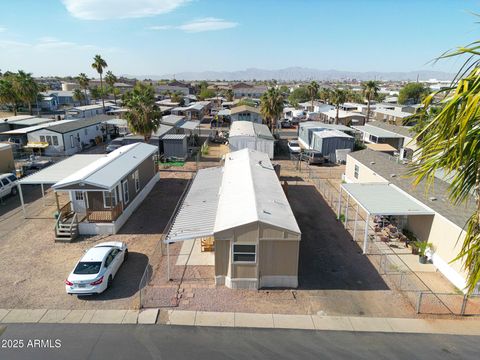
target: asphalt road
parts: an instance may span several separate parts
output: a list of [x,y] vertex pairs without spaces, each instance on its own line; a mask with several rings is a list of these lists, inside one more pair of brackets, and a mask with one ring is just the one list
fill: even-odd
[[[46,359],[50,360],[61,359],[133,359],[137,360],[148,359],[276,359],[455,359],[479,359],[480,344],[479,337],[418,334],[366,333],[321,331],[222,328],[167,326],[103,325],[18,324],[7,326],[3,333],[0,326],[0,359]],[[18,346],[20,340],[23,340],[23,348],[9,349],[15,342]],[[40,340],[51,348],[31,348],[36,345],[40,346]]]

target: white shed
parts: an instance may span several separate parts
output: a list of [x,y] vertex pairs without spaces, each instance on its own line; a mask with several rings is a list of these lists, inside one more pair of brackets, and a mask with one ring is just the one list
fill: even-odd
[[273,160],[274,154],[274,142],[275,140],[267,126],[263,124],[254,123],[249,121],[236,121],[231,124],[229,139],[230,151],[236,151],[247,148],[268,154],[269,158]]

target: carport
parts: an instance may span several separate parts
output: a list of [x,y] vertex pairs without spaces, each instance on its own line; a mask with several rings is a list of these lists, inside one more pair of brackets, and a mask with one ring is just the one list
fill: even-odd
[[347,196],[345,207],[345,219],[348,219],[348,211],[350,199],[352,199],[357,203],[354,223],[353,236],[356,239],[356,235],[359,207],[363,209],[367,214],[365,222],[365,230],[363,248],[363,253],[367,253],[368,243],[368,226],[372,216],[403,216],[426,215],[434,215],[434,211],[427,207],[417,200],[398,189],[395,185],[387,183],[348,183],[341,185],[339,195],[337,214],[337,219],[340,219],[342,207],[342,193],[345,192]]
[[[22,190],[22,185],[41,185],[42,196],[44,198],[45,196],[44,185],[52,185],[62,180],[77,171],[85,167],[100,158],[106,156],[99,154],[82,154],[80,155],[74,155],[68,158],[41,170],[18,181],[17,186],[25,219],[27,215]],[[59,208],[57,193],[56,198],[57,208]]]

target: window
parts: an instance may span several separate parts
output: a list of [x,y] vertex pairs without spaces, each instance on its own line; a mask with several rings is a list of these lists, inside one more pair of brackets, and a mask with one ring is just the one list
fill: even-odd
[[107,257],[105,263],[105,267],[108,267],[112,262],[114,258],[114,257],[111,252]]
[[244,262],[255,263],[256,261],[256,245],[244,244],[233,244],[233,262]]
[[71,135],[70,136],[71,147],[74,148],[75,147],[74,142],[74,137],[75,136]]
[[13,182],[17,181],[17,179],[15,175],[9,175],[8,178],[11,182]]
[[50,136],[46,136],[46,140],[49,145],[52,145],[52,137]]
[[101,268],[101,262],[79,262],[74,270],[73,274],[84,275],[91,275],[99,273]]
[[2,179],[1,181],[5,187],[6,186],[9,185],[9,180],[8,182],[7,178]]
[[103,193],[104,208],[111,208],[115,207],[117,203],[117,199],[116,192],[114,191],[111,192],[105,191]]
[[54,146],[58,146],[58,137],[56,136],[52,136],[53,144]]
[[129,202],[129,196],[128,181],[126,180],[125,179],[122,183],[123,193],[123,197],[125,205],[126,204]]
[[45,142],[45,136],[40,136],[40,142]]
[[354,170],[354,176],[357,180],[359,176],[359,166],[357,165],[355,165]]
[[83,201],[84,199],[84,193],[81,191],[75,191],[75,200],[79,201]]
[[140,185],[139,172],[137,169],[134,173],[135,189],[137,193],[140,189]]

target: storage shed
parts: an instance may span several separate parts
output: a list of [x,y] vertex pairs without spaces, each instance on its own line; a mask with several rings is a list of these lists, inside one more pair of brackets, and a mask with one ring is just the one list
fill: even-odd
[[12,147],[10,144],[4,143],[0,143],[0,173],[5,173],[12,172],[15,168]]
[[231,288],[246,289],[256,289],[266,287],[281,287],[296,288],[298,284],[298,267],[301,233],[293,213],[277,176],[267,154],[249,149],[244,149],[226,155],[224,167],[210,168],[199,170],[175,217],[164,241],[168,249],[170,243],[180,241],[190,241],[207,238],[213,239],[215,283]]
[[187,134],[168,134],[163,137],[163,146],[164,156],[169,157],[186,158],[188,153],[187,138]]
[[349,135],[354,135],[355,130],[347,126],[339,124],[328,124],[318,121],[309,121],[300,123],[298,130],[298,137],[299,141],[304,148],[309,149],[313,149],[313,143],[312,145],[313,137],[313,133],[318,131],[327,130],[335,130],[340,131]]
[[273,160],[274,154],[274,142],[275,140],[267,126],[263,124],[259,124],[248,121],[236,121],[231,124],[229,139],[230,151],[235,151],[247,148],[268,154],[269,158]]
[[321,130],[313,133],[312,144],[312,149],[321,152],[323,156],[333,163],[337,162],[336,155],[336,151],[340,149],[348,149],[353,151],[355,139],[351,136],[348,135],[343,132],[336,130]]

